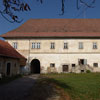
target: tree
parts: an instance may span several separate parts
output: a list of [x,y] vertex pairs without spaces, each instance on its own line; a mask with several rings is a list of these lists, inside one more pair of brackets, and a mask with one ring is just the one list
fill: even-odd
[[[18,15],[16,15],[16,12],[30,11],[31,9],[31,8],[26,2],[25,4],[25,0],[24,1],[22,0],[2,0],[3,6],[3,8],[4,9],[0,10],[1,15],[7,20],[12,23],[16,22],[19,23],[23,20],[20,21]],[[81,6],[80,7],[80,3],[87,7],[88,8],[93,8],[93,4],[94,4],[96,0],[86,0],[88,1],[84,0],[76,0],[76,8],[79,10]],[[67,0],[63,0],[61,0],[61,6],[62,4],[61,11],[62,13],[59,15],[63,15],[65,12],[65,1],[67,2]],[[41,4],[45,1],[43,0],[36,0],[36,1],[41,3]]]

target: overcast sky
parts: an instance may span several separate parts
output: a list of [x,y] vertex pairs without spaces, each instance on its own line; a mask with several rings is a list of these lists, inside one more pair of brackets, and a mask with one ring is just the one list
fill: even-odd
[[[94,8],[88,8],[87,10],[83,10],[86,8],[81,4],[79,5],[82,6],[80,10],[77,10],[76,7],[76,0],[64,0],[66,1],[65,4],[65,14],[61,16],[59,15],[61,12],[61,0],[44,0],[44,3],[42,5],[38,2],[35,1],[37,0],[27,0],[31,8],[31,11],[27,12],[20,13],[19,15],[20,19],[23,19],[22,23],[18,24],[20,23],[11,23],[7,21],[0,15],[0,34],[2,34],[14,29],[18,27],[26,21],[30,19],[31,18],[36,18],[34,19],[39,18],[100,18],[100,0],[96,0],[96,3],[94,4]],[[93,1],[91,0],[84,0],[87,1]]]

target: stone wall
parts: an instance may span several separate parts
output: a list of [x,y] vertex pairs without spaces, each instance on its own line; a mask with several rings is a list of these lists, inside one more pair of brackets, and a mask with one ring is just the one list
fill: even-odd
[[0,66],[1,64],[0,69],[0,73],[1,73],[6,76],[7,76],[7,63],[10,63],[11,64],[10,71],[10,75],[8,76],[11,76],[16,75],[20,73],[20,64],[18,59],[11,58],[7,57],[0,57]]

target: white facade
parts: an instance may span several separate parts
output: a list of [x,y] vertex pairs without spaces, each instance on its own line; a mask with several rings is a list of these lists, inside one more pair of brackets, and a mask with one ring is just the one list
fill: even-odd
[[[18,39],[12,38],[14,39],[6,39],[6,41],[8,41],[13,47],[14,42],[17,43],[17,50],[24,56],[28,59],[28,60],[30,64],[33,59],[38,59],[40,61],[40,65],[41,73],[46,73],[50,71],[53,72],[53,71],[56,72],[75,72],[77,73],[83,71],[90,70],[94,72],[100,72],[100,39],[96,38],[86,38],[82,39],[82,38],[49,38],[40,38],[34,39],[36,38],[30,39]],[[51,43],[54,43],[54,47],[52,50],[51,47]],[[64,44],[67,43],[67,48],[64,49]],[[54,65],[51,69],[50,64],[54,64]],[[65,64],[65,71],[63,67]],[[82,65],[82,70],[80,67],[79,69],[79,65],[81,67]],[[71,70],[74,69],[75,69],[75,71]],[[80,65],[80,61],[81,59],[81,63]],[[30,66],[28,66],[29,68],[30,70]],[[85,67],[87,68],[83,68],[83,66]],[[78,46],[81,45],[83,46]],[[68,66],[68,69],[66,69],[67,68]],[[75,68],[76,66],[76,70]],[[75,67],[72,67],[73,66]]]

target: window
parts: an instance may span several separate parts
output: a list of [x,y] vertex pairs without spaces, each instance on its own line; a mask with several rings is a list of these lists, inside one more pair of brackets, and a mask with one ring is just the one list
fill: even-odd
[[97,43],[95,41],[93,44],[93,49],[97,49]]
[[87,59],[79,59],[79,65],[87,65]]
[[64,49],[68,49],[68,43],[64,43]]
[[98,67],[98,63],[93,63],[94,68],[95,67]]
[[79,49],[83,49],[83,42],[79,42]]
[[18,47],[18,43],[17,42],[13,42],[13,48],[17,49]]
[[40,49],[40,43],[37,43],[37,49]]
[[72,67],[75,67],[75,64],[72,64]]
[[51,63],[50,66],[51,67],[55,67],[55,63]]
[[51,44],[51,49],[55,49],[55,43],[53,41]]
[[40,42],[36,43],[32,43],[32,49],[40,49],[40,44],[41,46]]
[[81,70],[81,73],[84,73],[84,70]]
[[32,43],[32,49],[36,48],[35,47],[35,43]]

